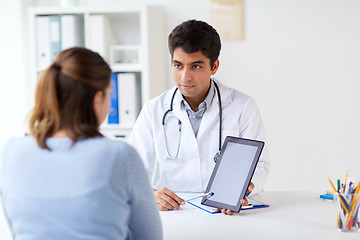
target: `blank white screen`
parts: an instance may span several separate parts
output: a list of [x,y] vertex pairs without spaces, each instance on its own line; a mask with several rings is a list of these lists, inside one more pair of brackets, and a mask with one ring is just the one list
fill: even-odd
[[211,198],[211,200],[235,206],[237,205],[238,199],[244,186],[247,176],[257,151],[257,146],[252,146],[239,144],[228,142],[227,146],[225,150],[215,176],[213,180],[212,185],[209,192],[214,192],[214,194]]

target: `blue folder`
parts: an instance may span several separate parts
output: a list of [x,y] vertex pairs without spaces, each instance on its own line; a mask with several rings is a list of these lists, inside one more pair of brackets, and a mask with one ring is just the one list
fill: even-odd
[[112,73],[111,77],[112,91],[110,97],[110,107],[108,119],[108,123],[111,124],[119,124],[119,112],[118,103],[119,105],[118,98],[118,84],[117,73]]

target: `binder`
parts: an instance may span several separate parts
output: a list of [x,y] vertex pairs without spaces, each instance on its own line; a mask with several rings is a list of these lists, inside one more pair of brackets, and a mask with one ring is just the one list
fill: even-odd
[[50,22],[50,54],[51,62],[61,50],[61,40],[60,21],[60,15],[51,15],[49,16]]
[[89,39],[90,39],[89,43],[90,49],[99,53],[103,58],[107,59],[107,54],[106,47],[108,43],[106,38],[107,34],[110,34],[106,31],[107,29],[107,20],[105,16],[101,15],[90,15],[89,34]]
[[81,47],[85,46],[84,37],[84,20],[82,16],[78,15],[62,15],[60,21],[61,19],[61,50],[67,49],[71,47],[79,46]]
[[135,122],[139,112],[140,108],[140,84],[137,83],[137,79],[135,73],[118,73],[118,82],[119,104],[119,121],[122,126],[127,127],[132,127]]
[[37,16],[36,19],[36,50],[37,66],[38,70],[42,70],[46,68],[51,64],[50,43],[50,21],[49,16]]
[[108,119],[108,124],[119,124],[119,118],[118,99],[118,89],[117,85],[118,85],[117,73],[112,73],[111,78],[112,90],[110,96],[110,107]]
[[37,66],[38,70],[42,70],[50,66],[53,60],[60,51],[71,47],[78,46],[84,46],[84,20],[82,16],[78,15],[51,15],[47,16],[36,16],[36,44]]

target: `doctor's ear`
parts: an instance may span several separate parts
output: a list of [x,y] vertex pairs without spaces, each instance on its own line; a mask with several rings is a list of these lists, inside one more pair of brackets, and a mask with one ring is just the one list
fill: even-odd
[[219,59],[217,59],[214,63],[211,70],[211,72],[212,70],[211,75],[214,75],[217,71],[219,67]]

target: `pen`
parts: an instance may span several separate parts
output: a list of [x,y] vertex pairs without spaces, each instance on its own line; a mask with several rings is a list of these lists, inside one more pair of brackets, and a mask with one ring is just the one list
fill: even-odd
[[334,191],[337,192],[337,191],[334,185],[329,177],[328,178],[330,183]]
[[349,214],[351,210],[350,204],[349,204],[345,198],[341,193],[339,190],[338,195],[339,199],[342,206],[347,214]]
[[206,201],[215,194],[212,192],[210,193],[209,193],[207,197],[203,200],[202,200],[201,204],[202,204]]
[[349,182],[348,191],[349,193],[353,193],[354,192],[353,189],[352,185],[353,185],[352,181]]
[[185,200],[184,202],[192,201],[193,200],[204,197],[204,196],[208,196],[207,197],[205,201],[210,197],[214,195],[214,193],[212,192],[208,193],[206,193],[196,197],[189,199]]
[[343,193],[345,193],[346,186],[347,182],[348,174],[347,172],[346,175],[343,189]]

